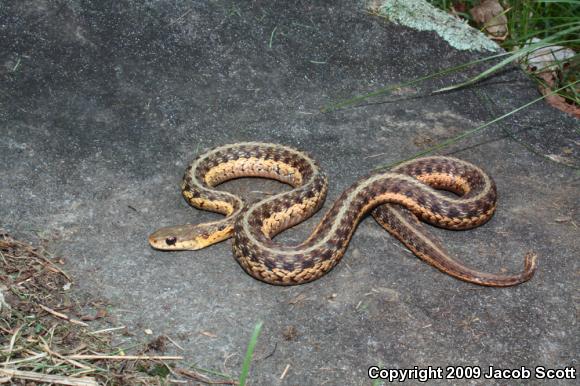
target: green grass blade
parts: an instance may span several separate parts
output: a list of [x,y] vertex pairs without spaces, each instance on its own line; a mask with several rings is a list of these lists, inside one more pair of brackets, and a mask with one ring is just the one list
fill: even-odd
[[390,168],[399,164],[431,153],[435,151],[439,150],[460,140],[476,133],[491,125],[532,105],[547,97],[555,94],[562,90],[572,86],[580,82],[580,80],[566,85],[547,94],[537,98],[507,113],[471,130],[468,130],[459,135],[444,141],[424,151],[417,153],[410,157],[390,164],[379,166],[375,169],[381,169]]
[[256,325],[247,348],[246,354],[244,360],[241,373],[239,379],[239,386],[245,386],[246,381],[249,373],[250,366],[253,356],[254,349],[255,347],[263,325],[263,321],[259,321]]
[[[560,30],[566,26],[579,26],[580,24],[577,18],[573,18],[574,21],[567,23],[560,23],[557,25],[548,26],[542,29],[537,29],[524,35],[519,35],[508,39],[501,45],[505,48],[524,44],[532,39],[532,38],[540,36],[543,34],[558,34],[560,31],[551,32],[555,30]],[[542,18],[537,20],[545,21],[548,18]],[[529,21],[534,21],[534,18],[530,18]],[[552,44],[557,44],[560,42],[555,42]],[[570,17],[565,19],[571,19]]]
[[577,5],[578,4],[578,0],[537,0],[538,3],[560,3],[573,4]]
[[277,25],[272,31],[270,36],[269,43],[269,48],[272,48],[273,41],[276,31],[278,27]]
[[463,69],[483,62],[506,56],[508,57],[475,77],[459,84],[439,89],[432,93],[437,93],[457,89],[476,82],[482,79],[512,62],[540,48],[546,47],[555,44],[578,42],[578,39],[569,40],[557,42],[552,42],[558,37],[575,31],[580,29],[580,24],[574,22],[571,27],[555,33],[548,38],[544,39],[540,42],[529,45],[513,53],[505,52],[479,59],[453,67],[406,82],[380,89],[373,92],[357,96],[332,104],[322,107],[320,111],[324,113],[337,110],[363,101],[369,98],[387,94],[399,88],[406,87],[419,83],[429,79],[434,79]]
[[[433,93],[438,93],[457,89],[475,83],[509,64],[510,63],[519,59],[541,48],[548,47],[555,44],[550,41],[554,39],[544,39],[543,41],[529,45],[515,52],[505,59],[474,77],[466,81],[459,84],[446,87],[433,91]],[[565,43],[570,41],[564,41],[558,43]],[[577,41],[577,39],[575,39],[571,41]]]
[[502,53],[479,59],[453,67],[449,68],[406,82],[383,88],[370,93],[357,96],[329,105],[325,106],[320,110],[323,112],[331,112],[365,100],[369,98],[382,95],[387,94],[399,88],[406,87],[425,81],[425,80],[437,78],[447,74],[452,73],[477,64],[494,59],[509,55],[506,51]]

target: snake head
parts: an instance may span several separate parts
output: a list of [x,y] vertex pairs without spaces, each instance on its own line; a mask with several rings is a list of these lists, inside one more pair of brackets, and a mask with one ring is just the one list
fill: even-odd
[[198,250],[206,247],[231,237],[233,231],[233,227],[217,223],[203,224],[196,225],[188,224],[161,228],[150,235],[148,239],[149,243],[153,248],[161,250]]

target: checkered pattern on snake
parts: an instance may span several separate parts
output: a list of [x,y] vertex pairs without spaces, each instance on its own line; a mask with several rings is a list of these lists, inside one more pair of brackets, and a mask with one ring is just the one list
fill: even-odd
[[[224,214],[226,219],[197,225],[189,224],[163,228],[153,233],[148,240],[154,248],[165,250],[193,250],[202,248],[234,236],[233,251],[237,262],[252,276],[267,283],[282,285],[302,284],[319,278],[332,269],[341,259],[358,224],[370,212],[378,223],[402,242],[420,258],[442,271],[461,280],[481,285],[502,287],[516,285],[529,280],[534,274],[537,264],[536,254],[527,253],[522,273],[509,275],[485,273],[468,267],[450,256],[437,238],[427,232],[421,221],[449,229],[468,229],[481,225],[490,219],[495,211],[497,195],[494,180],[474,164],[451,157],[435,156],[416,159],[401,164],[387,172],[375,172],[359,179],[339,196],[307,239],[298,245],[289,246],[276,242],[273,238],[279,233],[307,219],[320,209],[325,199],[328,186],[327,178],[315,161],[301,151],[282,145],[252,142],[217,147],[199,156],[189,166],[182,182],[182,193],[189,203],[197,208]],[[292,186],[292,190],[274,195],[256,203],[247,204],[244,199],[233,194],[215,189],[218,184],[240,177],[263,177],[277,180]],[[452,197],[441,193],[435,189],[451,191],[457,195]]]

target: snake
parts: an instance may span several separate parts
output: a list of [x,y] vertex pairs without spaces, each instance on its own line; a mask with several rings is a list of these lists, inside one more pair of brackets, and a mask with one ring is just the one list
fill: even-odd
[[[288,245],[275,240],[275,236],[313,216],[323,206],[328,190],[328,178],[315,160],[305,153],[290,146],[256,142],[243,142],[216,147],[200,155],[188,165],[181,184],[181,191],[187,202],[198,209],[224,214],[225,218],[201,224],[187,224],[165,227],[155,231],[147,238],[151,247],[161,250],[198,250],[233,237],[232,249],[235,259],[248,274],[261,281],[276,285],[296,285],[313,281],[326,274],[341,260],[358,225],[364,217],[371,213],[378,224],[399,240],[419,258],[452,277],[482,286],[503,287],[518,285],[530,279],[537,269],[537,255],[531,251],[524,255],[524,270],[514,274],[496,274],[479,271],[464,264],[450,255],[439,238],[430,233],[424,223],[451,230],[467,230],[484,224],[494,215],[497,203],[497,191],[495,182],[485,171],[470,162],[447,156],[429,156],[404,162],[386,171],[376,170],[358,179],[341,193],[304,241],[296,245]],[[255,177],[273,179],[290,186],[291,190],[272,195],[259,201],[248,202],[242,197],[216,188],[219,184],[242,177]]]

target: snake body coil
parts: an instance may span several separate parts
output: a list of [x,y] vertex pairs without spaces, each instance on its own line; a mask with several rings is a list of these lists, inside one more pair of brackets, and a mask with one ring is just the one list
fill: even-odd
[[[290,285],[305,283],[317,279],[333,268],[341,259],[358,224],[366,214],[371,213],[378,223],[402,242],[420,258],[444,272],[459,279],[481,285],[502,287],[515,285],[529,280],[536,270],[536,255],[526,254],[523,273],[511,275],[500,275],[480,272],[465,266],[450,256],[437,238],[429,234],[419,220],[448,229],[468,229],[481,225],[491,218],[496,208],[496,188],[492,179],[476,165],[454,158],[438,156],[417,159],[401,164],[389,171],[373,173],[357,181],[341,194],[308,238],[301,244],[294,246],[283,245],[272,239],[279,233],[309,218],[321,207],[326,196],[328,183],[325,175],[314,160],[298,150],[281,145],[250,142],[218,147],[201,155],[189,165],[183,180],[181,191],[190,204],[198,208],[224,214],[226,218],[219,221],[195,225],[189,224],[163,228],[153,233],[148,240],[154,248],[165,250],[193,250],[202,248],[234,236],[233,250],[236,260],[253,277],[271,284]],[[218,184],[240,177],[261,177],[274,179],[293,186],[292,190],[272,196],[259,202],[248,205],[238,196],[214,189]],[[435,190],[442,189],[456,193],[459,197],[450,197]]]

